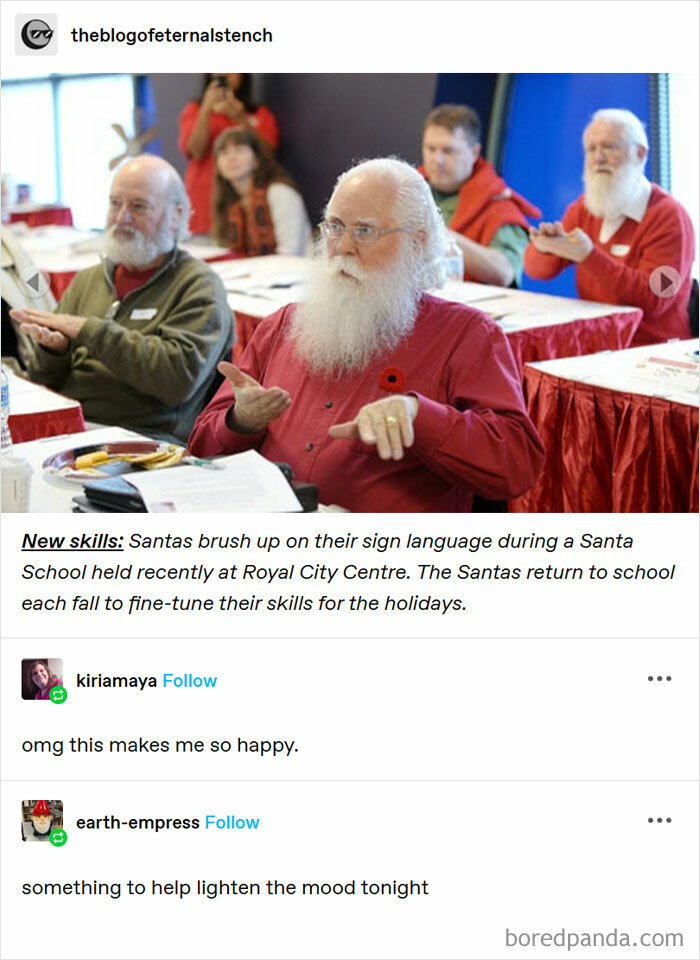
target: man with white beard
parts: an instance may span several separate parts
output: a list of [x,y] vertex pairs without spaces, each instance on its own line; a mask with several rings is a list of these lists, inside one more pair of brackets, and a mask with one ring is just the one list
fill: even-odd
[[518,373],[504,335],[490,319],[474,309],[435,298],[424,291],[442,284],[445,228],[426,181],[410,165],[392,158],[363,162],[340,177],[325,212],[317,266],[303,303],[283,308],[261,323],[241,359],[241,368],[220,364],[227,381],[199,418],[188,443],[193,453],[206,456],[257,448],[268,460],[289,462],[297,479],[318,484],[321,502],[338,504],[352,511],[469,511],[476,493],[499,501],[526,491],[535,480],[542,462],[542,446],[524,408]]
[[80,401],[88,420],[123,426],[164,440],[185,442],[216,375],[216,363],[229,354],[232,340],[232,320],[222,283],[209,266],[176,247],[186,234],[190,204],[177,171],[161,158],[145,155],[121,165],[112,182],[102,264],[78,273],[53,313],[24,307],[10,312],[36,343],[36,349],[28,367],[31,378]]
[[572,263],[576,264],[576,287],[581,299],[635,306],[643,310],[642,321],[632,342],[635,346],[690,336],[688,313],[695,240],[689,215],[675,199],[643,175],[649,145],[643,125],[631,111],[616,109],[598,110],[583,134],[585,194],[568,207],[560,223],[544,223],[530,230],[530,241],[524,260],[526,273],[535,279],[550,279]]

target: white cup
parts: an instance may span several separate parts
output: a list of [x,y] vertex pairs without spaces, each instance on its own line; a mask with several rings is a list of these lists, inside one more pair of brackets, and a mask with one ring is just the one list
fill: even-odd
[[5,454],[0,460],[1,498],[1,511],[8,513],[13,512],[18,513],[28,512],[30,496],[32,469],[29,462],[25,459]]

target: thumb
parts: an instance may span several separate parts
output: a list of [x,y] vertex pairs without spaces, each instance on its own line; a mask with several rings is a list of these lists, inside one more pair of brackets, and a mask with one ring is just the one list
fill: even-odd
[[259,386],[258,382],[254,379],[240,370],[234,365],[225,361],[221,361],[217,366],[218,371],[235,387],[246,387]]
[[356,422],[354,421],[347,422],[336,424],[329,428],[328,434],[331,438],[352,439],[359,436],[359,430]]

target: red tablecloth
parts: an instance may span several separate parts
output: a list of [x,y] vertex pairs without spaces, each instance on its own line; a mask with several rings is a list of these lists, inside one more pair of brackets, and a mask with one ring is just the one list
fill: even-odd
[[38,209],[32,208],[26,211],[19,209],[12,210],[10,213],[10,222],[13,223],[21,221],[26,222],[30,228],[52,224],[64,226],[72,226],[73,222],[72,213],[70,208],[61,206],[47,206]]
[[587,355],[607,350],[619,350],[629,346],[633,336],[642,319],[642,310],[614,313],[594,318],[578,320],[549,326],[533,327],[505,334],[522,376],[525,364],[552,359]]
[[[617,350],[628,347],[642,318],[642,310],[619,313],[612,313],[596,318],[579,320],[554,325],[528,328],[523,330],[510,332],[506,334],[521,375],[526,363],[566,357],[586,355],[608,350]],[[236,312],[236,329],[237,337],[233,352],[233,360],[237,362],[261,319]]]
[[62,409],[49,410],[33,413],[10,415],[9,420],[9,425],[13,443],[19,443],[67,433],[74,433],[86,430],[81,405],[77,403],[75,405]]
[[509,504],[513,512],[687,512],[698,511],[698,408],[643,395],[613,390],[557,377],[528,366],[525,371],[525,393],[530,414],[541,435],[548,454],[543,472],[533,490]]

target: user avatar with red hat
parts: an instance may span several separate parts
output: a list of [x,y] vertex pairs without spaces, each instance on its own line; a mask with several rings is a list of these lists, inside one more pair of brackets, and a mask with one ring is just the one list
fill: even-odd
[[46,800],[38,800],[33,808],[31,816],[31,823],[23,823],[23,839],[28,840],[35,840],[39,841],[48,840],[53,826],[53,814],[51,808]]

